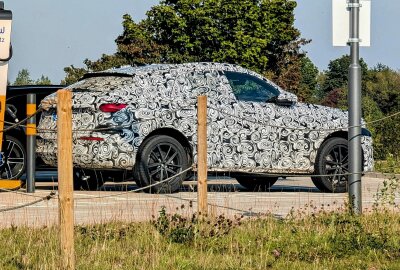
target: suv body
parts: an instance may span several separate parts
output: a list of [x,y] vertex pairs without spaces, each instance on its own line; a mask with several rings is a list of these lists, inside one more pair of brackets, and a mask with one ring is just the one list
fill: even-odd
[[[326,159],[325,166],[336,154],[335,150],[331,153],[331,157],[321,157],[321,148],[329,139],[338,138],[347,139],[348,113],[342,110],[316,105],[299,103],[296,96],[283,90],[273,83],[256,73],[236,65],[213,63],[190,63],[185,64],[151,65],[140,67],[127,67],[88,74],[80,81],[68,87],[73,92],[73,158],[74,166],[85,169],[108,170],[138,170],[138,162],[145,163],[151,161],[155,164],[156,156],[146,161],[141,156],[146,141],[155,136],[168,136],[174,138],[185,150],[188,162],[187,167],[197,160],[197,121],[196,102],[199,95],[208,95],[208,170],[238,173],[308,174],[320,172],[317,167],[318,159]],[[45,131],[40,132],[40,128],[56,130],[56,110],[54,105],[50,109],[42,114],[39,126],[38,154],[48,165],[57,166],[57,133]],[[363,128],[362,144],[363,160],[363,171],[369,171],[373,169],[372,140],[369,132]],[[45,104],[55,104],[55,94],[45,97]],[[344,163],[346,153],[339,147],[337,154],[343,156]],[[168,151],[166,147],[158,155],[162,157]],[[150,170],[146,176],[152,178]]]

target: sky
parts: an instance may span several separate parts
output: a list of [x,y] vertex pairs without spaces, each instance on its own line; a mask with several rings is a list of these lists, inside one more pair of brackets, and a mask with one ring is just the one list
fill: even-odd
[[[9,75],[9,81],[13,82],[19,71],[24,68],[28,69],[33,79],[37,79],[42,75],[48,76],[54,84],[58,84],[65,76],[63,68],[70,65],[82,68],[84,59],[97,60],[103,53],[112,55],[116,50],[115,40],[122,31],[122,15],[126,13],[130,14],[136,22],[143,19],[147,10],[160,1],[156,0],[120,0],[116,1],[96,0],[37,0],[33,1],[21,0],[4,0],[6,9],[10,9],[13,13],[13,25],[12,42],[14,50],[14,56],[10,62]],[[304,47],[308,55],[321,71],[327,69],[329,61],[349,52],[349,47],[332,47],[332,0],[298,0],[298,5],[295,11],[296,26],[301,32],[303,38],[312,40],[311,44]],[[360,53],[370,67],[382,62],[396,70],[400,69],[400,36],[397,25],[400,12],[400,0],[372,0],[372,10],[371,47],[362,48]]]

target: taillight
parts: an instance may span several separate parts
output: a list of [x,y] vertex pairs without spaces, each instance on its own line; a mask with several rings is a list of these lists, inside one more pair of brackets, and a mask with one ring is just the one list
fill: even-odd
[[103,112],[110,113],[114,113],[119,111],[127,107],[127,104],[123,104],[111,103],[109,104],[104,104],[100,105],[99,109]]

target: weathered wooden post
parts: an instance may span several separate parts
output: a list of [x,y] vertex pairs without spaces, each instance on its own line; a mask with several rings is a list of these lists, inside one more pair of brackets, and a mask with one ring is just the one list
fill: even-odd
[[72,152],[72,101],[71,103],[72,92],[65,90],[59,90],[57,93],[57,127],[58,131],[57,135],[58,143],[58,180],[59,202],[60,241],[61,251],[61,268],[71,270],[75,269],[74,233],[74,211],[73,188],[73,175]]
[[198,110],[197,114],[198,120],[198,134],[197,155],[197,159],[198,167],[197,165],[198,175],[198,214],[205,216],[208,214],[207,189],[207,96],[198,96]]

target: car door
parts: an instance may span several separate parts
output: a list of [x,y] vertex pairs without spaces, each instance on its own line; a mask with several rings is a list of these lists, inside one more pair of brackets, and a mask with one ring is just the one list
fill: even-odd
[[239,156],[235,165],[238,170],[254,171],[281,172],[292,165],[291,153],[291,149],[288,143],[288,131],[283,126],[279,127],[277,119],[281,119],[285,115],[293,113],[290,108],[282,108],[274,103],[273,101],[280,93],[279,89],[274,85],[255,76],[246,73],[229,71],[225,71],[224,74],[229,82],[231,89],[237,100],[238,105],[236,109],[236,113],[240,128],[236,130],[237,134],[232,135],[232,138],[236,138],[236,150]]

